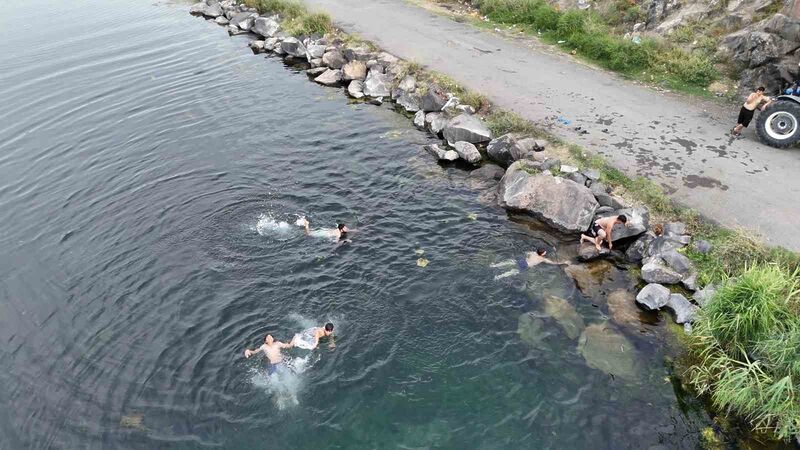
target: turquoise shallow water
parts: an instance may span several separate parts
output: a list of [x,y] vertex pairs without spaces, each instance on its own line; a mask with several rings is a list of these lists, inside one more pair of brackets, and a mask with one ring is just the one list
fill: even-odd
[[[611,290],[633,288],[624,273],[612,267],[593,267],[595,285],[578,287],[562,268],[546,267],[498,281],[490,264],[519,255],[537,245],[548,245],[554,257],[566,258],[570,251],[560,237],[505,216],[461,168],[436,166],[420,148],[428,137],[412,128],[408,120],[385,108],[349,103],[340,91],[315,85],[279,60],[251,55],[245,37],[229,38],[223,28],[188,15],[188,4],[118,0],[36,1],[10,5],[0,30],[0,231],[0,403],[0,448],[581,448],[695,448],[705,416],[674,393],[664,359],[663,323],[613,322],[606,299]],[[561,296],[585,325],[595,324],[627,339],[636,358],[635,377],[613,377],[588,365],[578,349],[578,340],[552,319],[546,297]],[[337,324],[336,348],[290,353],[299,374],[268,379],[259,360],[242,358],[243,349],[257,345],[268,332],[285,341],[302,328],[328,320]],[[319,228],[344,221],[358,229],[348,245],[307,238],[293,222],[304,214]],[[420,249],[430,265],[417,267]]]

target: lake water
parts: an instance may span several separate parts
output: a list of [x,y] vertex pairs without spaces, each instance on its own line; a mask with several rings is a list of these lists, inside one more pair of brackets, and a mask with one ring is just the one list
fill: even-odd
[[[278,59],[252,55],[245,37],[228,38],[224,28],[188,15],[189,4],[131,0],[34,0],[7,4],[0,21],[0,386],[0,448],[256,448],[260,449],[497,448],[694,448],[708,419],[692,398],[678,397],[671,383],[663,318],[642,322],[624,306],[613,321],[607,294],[634,291],[624,272],[609,265],[580,267],[594,282],[577,286],[561,267],[543,267],[497,281],[491,265],[545,243],[556,260],[571,257],[575,246],[537,226],[510,219],[460,167],[438,167],[420,147],[429,138],[388,108],[349,103],[340,90],[317,86]],[[243,359],[243,349],[257,346],[268,332],[285,341],[303,328],[330,320],[336,324],[336,348],[289,352],[297,372],[268,378],[258,358]],[[584,326],[626,338],[624,350],[636,355],[633,376],[612,376],[589,365],[578,344]],[[300,215],[311,217],[313,227],[330,227],[340,220],[357,229],[348,245],[306,237],[294,223]],[[574,328],[563,327],[551,318],[564,308]]]

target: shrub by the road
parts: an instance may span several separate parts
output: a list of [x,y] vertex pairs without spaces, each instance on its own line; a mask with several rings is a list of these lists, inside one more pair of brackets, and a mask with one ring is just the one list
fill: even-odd
[[708,53],[700,51],[688,52],[663,41],[645,37],[637,42],[624,38],[615,32],[610,23],[617,22],[592,11],[572,10],[561,12],[543,0],[474,0],[473,2],[484,15],[497,22],[505,24],[516,24],[531,27],[540,32],[547,38],[559,41],[583,56],[607,68],[630,75],[638,75],[644,72],[675,80],[680,83],[696,87],[705,87],[718,76]]
[[734,413],[748,420],[756,430],[773,432],[778,438],[789,440],[800,433],[800,330],[800,271],[776,264],[761,264],[744,269],[736,278],[727,280],[709,303],[701,311],[688,340],[690,350],[696,359],[688,372],[690,383],[702,394],[707,394],[718,408]]

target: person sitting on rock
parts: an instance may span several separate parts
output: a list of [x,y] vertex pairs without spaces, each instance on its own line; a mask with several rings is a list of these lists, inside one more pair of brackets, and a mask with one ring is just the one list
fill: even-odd
[[612,230],[615,224],[621,224],[627,226],[627,217],[624,215],[604,217],[595,220],[591,227],[586,234],[582,234],[579,243],[583,243],[585,241],[594,243],[595,246],[600,252],[603,240],[607,241],[609,250],[613,249],[612,238]]
[[556,265],[565,264],[567,263],[557,263],[545,257],[547,250],[543,247],[538,247],[535,252],[527,252],[525,258],[521,258],[518,260],[508,260],[493,264],[489,267],[496,268],[508,267],[514,265],[518,266],[502,274],[495,276],[495,280],[504,278],[518,274],[532,267],[534,267],[542,263]]

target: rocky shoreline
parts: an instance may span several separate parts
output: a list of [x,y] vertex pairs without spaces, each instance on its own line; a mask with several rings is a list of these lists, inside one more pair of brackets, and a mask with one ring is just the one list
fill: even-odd
[[695,250],[704,253],[711,249],[707,241],[692,241],[683,223],[669,223],[651,227],[648,208],[630,205],[601,182],[601,173],[595,170],[584,170],[565,164],[547,151],[549,144],[544,140],[511,133],[495,137],[475,109],[435,83],[419,80],[407,70],[408,64],[395,56],[362,43],[348,43],[338,38],[329,40],[323,36],[292,36],[282,31],[280,16],[263,16],[256,10],[232,0],[206,0],[192,6],[190,12],[226,27],[230,35],[247,34],[253,37],[249,44],[254,54],[269,53],[283,58],[289,63],[300,66],[313,81],[326,86],[340,88],[351,98],[377,105],[390,101],[397,111],[412,118],[414,126],[438,138],[440,142],[423,146],[425,151],[441,164],[457,162],[473,167],[470,176],[486,182],[498,204],[511,212],[524,214],[551,227],[561,233],[576,237],[586,231],[597,218],[623,214],[629,218],[627,226],[616,225],[613,231],[614,251],[604,248],[600,251],[588,243],[580,244],[577,258],[583,263],[606,258],[619,266],[641,268],[641,279],[646,284],[635,297],[636,304],[645,311],[666,309],[672,312],[675,321],[689,334],[697,312],[711,296],[714,288],[697,289],[697,272],[692,263],[680,250],[691,244]]

